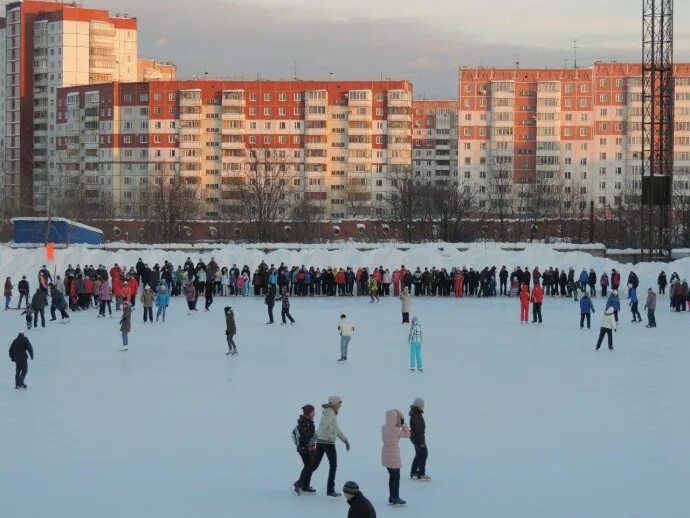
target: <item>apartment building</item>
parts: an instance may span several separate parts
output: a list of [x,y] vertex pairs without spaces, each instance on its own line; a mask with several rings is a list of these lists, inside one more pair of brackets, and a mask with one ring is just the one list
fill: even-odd
[[413,110],[412,173],[416,180],[421,183],[443,186],[447,185],[460,186],[458,175],[458,100],[413,100]]
[[[564,210],[588,206],[593,200],[597,209],[619,206],[631,201],[640,190],[642,138],[642,89],[640,64],[595,63],[593,67],[580,69],[524,69],[462,68],[459,73],[459,173],[462,179],[471,182],[480,194],[479,205],[489,209],[496,189],[511,189],[514,209],[520,210],[530,200],[546,194]],[[690,176],[690,64],[677,64],[675,68],[675,158],[674,193],[687,196]],[[502,185],[503,175],[509,175],[508,185]],[[541,192],[535,195],[534,185],[541,186]]]
[[322,209],[324,218],[338,218],[382,215],[381,207],[389,181],[387,174],[395,170],[409,171],[412,148],[412,85],[406,81],[230,81],[196,80],[119,83],[59,88],[57,102],[57,169],[60,175],[77,177],[82,170],[84,185],[95,195],[104,192],[111,198],[116,217],[133,217],[141,212],[142,194],[152,175],[159,171],[173,171],[187,184],[194,187],[201,204],[201,217],[218,218],[232,213],[233,204],[243,202],[232,198],[232,186],[247,178],[252,157],[263,150],[280,159],[286,176],[292,183],[296,198],[305,198]]
[[176,65],[170,62],[159,62],[153,59],[139,59],[138,64],[137,81],[175,81],[177,72]]
[[109,15],[105,10],[83,8],[76,4],[42,1],[27,0],[7,3],[0,38],[5,49],[0,60],[0,76],[6,84],[0,95],[3,122],[0,136],[5,162],[3,183],[9,198],[24,210],[46,211],[51,178],[55,175],[55,130],[57,89],[62,86],[115,81],[135,81],[137,77],[137,19]]

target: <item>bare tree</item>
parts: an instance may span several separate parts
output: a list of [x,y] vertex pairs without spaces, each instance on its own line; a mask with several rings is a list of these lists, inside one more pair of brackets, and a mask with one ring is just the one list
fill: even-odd
[[388,218],[398,223],[402,238],[407,241],[412,241],[416,234],[416,227],[425,212],[425,187],[419,182],[414,180],[409,167],[405,167],[391,172],[389,179],[390,187],[386,196],[385,210]]
[[487,155],[486,165],[487,169],[486,174],[486,193],[480,193],[482,198],[486,198],[488,202],[488,211],[490,215],[498,220],[498,238],[502,241],[506,241],[506,220],[510,218],[513,214],[514,192],[512,157],[499,154],[491,150]]
[[371,195],[371,190],[367,187],[366,178],[349,178],[346,188],[345,200],[348,216],[353,219],[365,219],[373,216],[373,209]]
[[320,205],[309,199],[304,196],[300,195],[293,207],[291,213],[291,219],[293,223],[294,234],[294,238],[300,242],[309,242],[313,240],[315,235],[319,234],[319,224],[324,216],[324,208]]
[[447,242],[460,241],[470,241],[474,239],[476,233],[477,225],[473,218],[476,214],[476,207],[469,186],[457,185],[449,180],[437,180],[434,184],[425,188],[423,193],[426,204],[426,212],[432,225],[436,226],[438,231],[435,237]]

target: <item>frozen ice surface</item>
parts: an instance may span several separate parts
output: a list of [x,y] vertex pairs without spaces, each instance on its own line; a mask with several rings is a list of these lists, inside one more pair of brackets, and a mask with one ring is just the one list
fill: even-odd
[[[690,313],[669,313],[667,299],[659,298],[655,331],[633,323],[624,302],[614,350],[593,351],[604,303],[597,297],[591,331],[579,329],[579,309],[574,301],[546,298],[543,309],[544,325],[519,325],[519,303],[514,299],[413,299],[412,313],[420,318],[425,334],[423,374],[408,372],[407,327],[400,325],[399,301],[391,298],[372,305],[365,297],[292,299],[293,326],[266,326],[266,308],[261,298],[216,299],[210,312],[187,316],[183,299],[174,298],[165,324],[143,324],[140,304],[135,307],[129,352],[120,352],[118,316],[98,320],[94,311],[74,314],[70,325],[51,324],[28,333],[37,353],[27,376],[28,391],[14,391],[13,366],[6,358],[0,385],[0,515],[9,517],[148,518],[240,516],[317,518],[347,516],[346,500],[325,497],[327,459],[311,479],[316,495],[297,497],[290,491],[302,465],[289,436],[303,404],[319,406],[332,394],[345,400],[338,422],[353,446],[349,454],[338,444],[337,490],[348,480],[356,480],[382,516],[451,517],[672,517],[690,516],[687,494],[690,460],[688,402],[690,351],[687,341]],[[407,415],[409,404],[417,395],[425,399],[431,482],[412,482],[408,477],[414,449],[403,439],[401,497],[409,502],[406,510],[387,507],[387,471],[380,465],[381,429],[386,409],[399,408]],[[356,325],[347,365],[338,365],[339,343],[336,326],[342,311]],[[236,309],[238,356],[227,358],[222,307],[229,303]],[[24,323],[17,311],[0,312],[0,342],[5,348]]]

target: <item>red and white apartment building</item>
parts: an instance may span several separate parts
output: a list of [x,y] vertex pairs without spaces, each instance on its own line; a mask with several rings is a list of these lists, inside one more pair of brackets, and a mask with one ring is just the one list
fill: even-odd
[[458,176],[458,100],[413,100],[413,142],[412,171],[417,183],[430,184],[440,186],[454,186],[461,187]]
[[239,179],[246,178],[250,150],[263,149],[282,159],[298,194],[320,206],[327,218],[352,217],[351,201],[356,198],[358,210],[365,203],[373,215],[380,214],[389,172],[398,169],[410,169],[412,148],[412,85],[406,81],[230,81],[194,80],[104,84],[60,88],[57,100],[57,169],[62,174],[78,176],[82,171],[94,195],[104,190],[112,197],[116,217],[129,217],[140,213],[144,190],[152,171],[176,171],[187,185],[195,186],[202,205],[202,217],[213,218],[230,213],[234,201],[231,191]]
[[[462,68],[459,72],[459,174],[461,179],[479,190],[479,205],[488,208],[489,202],[481,196],[490,189],[491,163],[509,169],[514,186],[529,180],[543,182],[570,195],[571,201],[563,198],[567,209],[571,203],[584,204],[594,201],[597,210],[626,204],[625,196],[640,191],[642,138],[642,97],[641,68],[640,64],[595,63],[593,67],[577,69],[526,69]],[[687,196],[690,190],[690,64],[676,64],[675,71],[675,153],[674,193]]]

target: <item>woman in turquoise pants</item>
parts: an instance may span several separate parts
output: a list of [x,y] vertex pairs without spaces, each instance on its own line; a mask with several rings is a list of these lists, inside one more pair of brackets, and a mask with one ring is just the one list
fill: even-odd
[[419,372],[422,372],[423,368],[422,357],[422,348],[423,338],[421,326],[417,317],[412,317],[411,326],[408,338],[408,342],[410,346],[410,371],[414,371],[416,367]]

